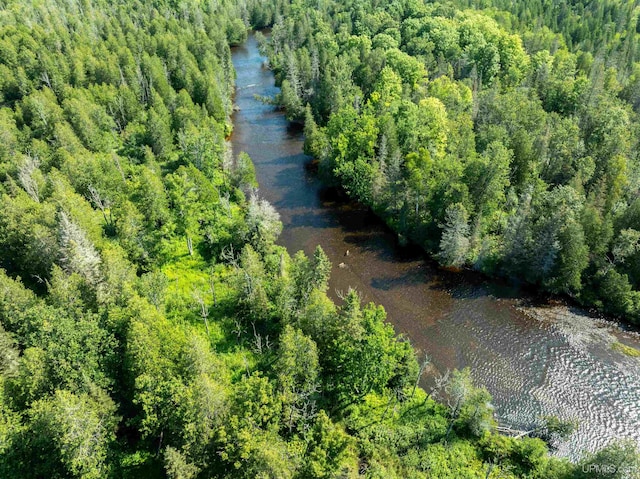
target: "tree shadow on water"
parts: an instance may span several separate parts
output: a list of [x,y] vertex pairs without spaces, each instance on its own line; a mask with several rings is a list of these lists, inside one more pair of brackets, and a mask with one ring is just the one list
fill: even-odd
[[385,291],[389,291],[395,289],[423,284],[425,288],[428,288],[429,284],[432,279],[430,271],[421,264],[417,264],[408,268],[404,268],[400,270],[395,274],[378,275],[370,280],[370,284],[372,288]]

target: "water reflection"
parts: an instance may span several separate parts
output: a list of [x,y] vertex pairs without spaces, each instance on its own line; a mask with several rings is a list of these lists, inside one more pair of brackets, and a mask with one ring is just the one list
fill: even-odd
[[303,143],[299,130],[289,127],[282,113],[256,100],[253,95],[272,96],[277,93],[271,73],[263,68],[254,37],[250,37],[245,45],[234,50],[233,59],[237,74],[238,89],[235,101],[239,109],[234,118],[233,148],[235,152],[245,151],[253,158],[260,187],[259,194],[271,202],[280,213],[285,228],[279,241],[292,253],[300,249],[310,254],[319,243],[334,264],[330,286],[333,297],[350,287],[356,288],[365,300],[383,304],[396,330],[407,335],[417,349],[428,352],[434,362],[423,384],[428,388],[432,377],[449,369],[470,366],[476,382],[486,386],[494,397],[497,416],[502,424],[518,429],[528,428],[541,415],[556,415],[562,418],[580,420],[579,428],[566,443],[559,445],[558,454],[574,457],[581,451],[597,449],[615,438],[630,437],[640,442],[640,360],[626,356],[611,347],[617,340],[640,350],[640,340],[636,334],[623,331],[609,323],[595,320],[579,310],[564,306],[531,305],[534,301],[509,285],[488,281],[477,275],[451,274],[438,269],[415,249],[398,247],[395,237],[368,210],[344,202],[329,193],[304,166],[308,159],[301,152]]

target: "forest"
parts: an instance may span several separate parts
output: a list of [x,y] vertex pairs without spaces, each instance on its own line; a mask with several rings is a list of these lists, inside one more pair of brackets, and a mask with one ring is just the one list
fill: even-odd
[[404,0],[393,2],[322,1],[322,8],[307,8],[304,1],[282,6],[268,42],[262,42],[282,89],[278,99],[291,121],[305,123],[306,152],[318,161],[321,174],[329,184],[339,186],[386,221],[402,241],[420,245],[447,267],[467,267],[560,294],[638,324],[640,320],[640,205],[639,189],[640,77],[640,7],[637,2],[461,2],[438,3]]
[[[275,243],[282,228],[276,209],[258,195],[252,159],[229,146],[235,77],[230,48],[245,41],[249,29],[273,26],[271,40],[263,42],[282,87],[280,100],[291,120],[305,122],[308,152],[318,159],[324,176],[376,210],[404,239],[421,243],[449,265],[475,264],[481,271],[519,274],[554,291],[567,292],[633,318],[639,315],[640,201],[634,201],[639,65],[605,65],[597,54],[587,64],[581,53],[591,40],[575,41],[553,51],[527,52],[518,36],[479,13],[417,2],[371,3],[161,0],[2,0],[0,8],[0,478],[171,478],[523,478],[568,479],[594,477],[592,465],[613,464],[619,478],[640,466],[633,444],[614,444],[575,463],[548,455],[553,439],[570,432],[570,426],[550,417],[529,437],[514,438],[498,434],[488,391],[473,384],[469,369],[444,374],[428,392],[418,385],[429,360],[391,327],[381,306],[364,303],[353,289],[336,305],[326,294],[331,265],[322,249],[292,255]],[[621,53],[632,42],[615,37],[611,47]]]

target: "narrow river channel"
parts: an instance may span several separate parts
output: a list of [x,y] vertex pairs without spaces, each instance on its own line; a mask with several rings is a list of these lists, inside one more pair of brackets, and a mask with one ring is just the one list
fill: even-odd
[[470,367],[476,383],[487,387],[493,397],[497,417],[502,425],[527,430],[540,416],[551,415],[579,421],[579,427],[568,440],[558,445],[557,454],[576,458],[582,451],[598,449],[616,438],[632,438],[640,444],[640,359],[628,356],[611,347],[617,341],[640,350],[640,337],[570,306],[537,304],[526,293],[472,274],[454,274],[441,271],[420,253],[398,247],[393,234],[365,209],[331,197],[314,176],[304,168],[309,159],[302,153],[303,138],[300,131],[290,127],[281,112],[255,99],[254,95],[273,96],[278,92],[271,72],[264,67],[265,58],[260,55],[255,38],[251,35],[246,44],[233,50],[233,61],[237,74],[236,111],[232,139],[234,153],[247,152],[253,160],[260,186],[259,195],[272,203],[280,213],[284,229],[279,241],[292,253],[302,249],[310,254],[319,243],[334,264],[330,286],[333,298],[350,287],[359,291],[364,300],[382,304],[397,332],[405,334],[417,350],[428,353],[433,362],[423,382],[428,390],[432,378],[448,369]]

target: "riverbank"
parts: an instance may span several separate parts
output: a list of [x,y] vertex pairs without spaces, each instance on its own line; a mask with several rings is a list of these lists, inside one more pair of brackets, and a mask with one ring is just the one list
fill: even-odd
[[[413,248],[399,248],[395,237],[369,210],[326,194],[326,190],[312,171],[304,168],[308,158],[302,153],[303,139],[298,128],[290,127],[282,113],[254,99],[254,95],[274,96],[278,93],[271,72],[265,69],[254,38],[250,37],[247,44],[234,50],[238,89],[235,100],[240,109],[234,116],[233,148],[236,154],[244,150],[253,158],[260,187],[259,194],[272,203],[280,213],[284,226],[279,242],[292,252],[302,249],[309,254],[320,243],[334,265],[329,288],[333,298],[350,287],[357,289],[364,300],[382,304],[397,331],[408,336],[416,349],[430,355],[433,363],[423,383],[428,389],[434,376],[455,368],[470,367],[476,383],[487,387],[493,396],[497,416],[501,423],[515,429],[524,429],[542,415],[556,415],[564,419],[577,419],[581,425],[566,443],[558,445],[558,454],[576,458],[583,450],[594,450],[617,438],[632,438],[640,443],[640,361],[610,347],[601,337],[608,335],[633,348],[640,349],[640,338],[609,323],[595,320],[575,306],[546,305],[536,297],[519,296],[523,291],[473,274],[443,272]],[[577,331],[566,326],[573,322],[587,329]]]

